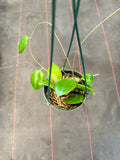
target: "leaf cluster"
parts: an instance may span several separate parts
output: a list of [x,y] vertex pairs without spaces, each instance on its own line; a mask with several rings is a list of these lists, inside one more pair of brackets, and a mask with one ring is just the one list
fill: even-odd
[[[85,80],[84,76],[81,77],[79,81],[79,82],[74,77],[72,78],[62,78],[62,74],[61,70],[57,65],[53,63],[52,66],[51,76],[50,87],[53,88],[58,98],[61,96],[65,95],[69,93],[76,88],[77,88],[82,91],[86,91],[86,88],[87,90],[87,92],[92,92],[90,93],[95,94],[93,90],[92,91],[92,87],[91,83],[94,79],[93,75],[91,74],[86,74],[86,75],[87,89],[86,87],[83,83],[79,83],[81,82],[84,82]],[[49,67],[46,73],[46,80],[44,73],[40,70],[35,70],[31,75],[31,79],[30,77],[31,84],[34,89],[34,90],[38,90],[43,86],[48,86],[49,81],[49,77],[50,67]],[[67,99],[63,100],[64,103],[69,104],[75,104],[79,103],[84,102],[85,95],[84,97],[84,95],[79,93],[80,94],[75,94],[68,97]],[[28,37],[26,36],[24,36],[21,40],[19,46],[19,53],[21,54],[24,50],[26,47],[28,41]]]
[[[52,66],[51,79],[50,83],[50,87],[53,88],[57,96],[58,99],[59,97],[67,94],[76,88],[77,88],[83,91],[86,91],[86,89],[85,85],[78,83],[75,79],[71,78],[62,78],[62,74],[61,70],[57,65],[53,63]],[[50,68],[48,68],[46,75],[47,79],[45,79],[45,77],[42,71],[38,70],[35,70],[31,75],[31,83],[33,87],[35,90],[39,90],[43,85],[48,86],[49,78],[49,74]],[[72,95],[67,99],[62,101],[65,103],[70,104],[75,104],[79,103],[84,102],[84,95],[82,94],[74,94],[76,95]],[[93,90],[92,89],[91,83],[93,80],[94,79],[93,75],[89,74],[87,76],[86,74],[87,86],[87,91],[93,93],[91,94],[95,94]],[[82,81],[84,81],[84,76],[82,76],[79,82]]]

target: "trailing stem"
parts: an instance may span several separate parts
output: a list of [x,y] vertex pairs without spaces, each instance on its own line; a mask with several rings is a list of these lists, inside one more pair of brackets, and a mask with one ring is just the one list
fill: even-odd
[[[94,31],[95,33],[95,31],[100,25],[101,27],[101,23],[102,24],[115,14],[119,11],[120,11],[120,8],[119,8],[113,12],[108,16],[100,23],[90,31],[86,37],[85,37],[81,43],[82,46],[83,44]],[[76,54],[77,51],[78,54],[78,49],[77,49],[75,53]],[[75,58],[76,56],[77,55],[74,55]]]
[[[35,58],[33,55],[31,47],[31,43],[30,42],[32,38],[34,33],[39,25],[43,24],[47,24],[51,26],[52,28],[52,24],[48,22],[39,22],[34,28],[32,32],[30,37],[28,38],[29,40],[29,49],[32,57],[35,62],[41,67],[45,70],[46,70]],[[62,44],[59,38],[56,33],[55,31],[54,34],[63,52],[67,60],[69,66],[72,71],[72,68],[66,53]]]

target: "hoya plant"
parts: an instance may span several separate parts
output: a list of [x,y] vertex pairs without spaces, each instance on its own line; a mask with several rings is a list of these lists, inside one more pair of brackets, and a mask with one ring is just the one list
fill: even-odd
[[[74,73],[74,71],[68,72],[66,74],[66,71],[62,71],[59,66],[58,66],[54,63],[52,63],[51,79],[50,84],[50,96],[49,98],[52,104],[54,105],[58,105],[58,107],[60,107],[64,108],[64,105],[66,109],[72,109],[73,106],[77,105],[77,106],[84,102],[86,94],[86,91],[91,93],[94,95],[95,95],[94,91],[93,91],[91,83],[94,79],[94,76],[91,74],[86,74],[86,80],[87,84],[85,86],[85,77],[80,75],[81,76],[76,76]],[[40,70],[36,70],[31,74],[30,81],[33,88],[36,91],[40,89],[44,86],[48,87],[50,70],[50,66],[46,71],[46,72],[45,76],[43,72],[42,71],[42,67]],[[25,49],[29,38],[26,36],[24,36],[21,40],[19,44],[19,54],[21,54]],[[47,90],[45,94],[49,94],[47,92]]]

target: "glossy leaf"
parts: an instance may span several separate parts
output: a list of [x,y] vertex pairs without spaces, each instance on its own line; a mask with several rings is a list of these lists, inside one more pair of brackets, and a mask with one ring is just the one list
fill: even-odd
[[[94,79],[94,76],[91,74],[86,74],[86,81],[89,85]],[[81,80],[85,80],[84,75],[83,77],[82,75]]]
[[59,97],[68,93],[73,90],[76,86],[76,81],[74,79],[67,78],[60,80],[55,86],[55,92],[57,96],[58,99]]
[[67,99],[62,101],[65,103],[68,104],[77,104],[83,102],[84,102],[84,96],[81,94],[74,94],[76,95],[72,95]]
[[[57,65],[53,63],[52,66],[51,79],[51,81],[56,82],[56,83],[60,80],[62,79],[62,74],[61,70]],[[47,79],[49,79],[49,76],[50,68],[49,66],[47,73]]]
[[19,44],[19,54],[21,54],[25,49],[27,45],[28,40],[28,36],[24,36],[24,38],[23,36]]
[[[77,88],[81,90],[86,91],[86,89],[85,85],[79,84],[77,84]],[[94,96],[95,94],[94,92],[91,88],[87,87],[87,88],[87,92],[91,92]]]
[[35,70],[31,75],[31,79],[30,80],[32,85],[35,90],[37,90],[41,88],[43,86],[44,76],[43,72],[39,70]]
[[[48,86],[49,80],[45,80],[41,83],[43,83],[43,85]],[[55,87],[55,86],[54,82],[50,82],[50,87],[54,89]]]

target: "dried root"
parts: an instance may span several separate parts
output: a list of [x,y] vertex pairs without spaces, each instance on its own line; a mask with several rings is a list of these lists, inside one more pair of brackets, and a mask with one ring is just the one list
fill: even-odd
[[[69,93],[65,95],[61,96],[57,99],[57,95],[55,93],[54,89],[50,88],[49,96],[51,103],[61,108],[68,109],[66,110],[71,110],[75,105],[76,107],[80,105],[80,103],[78,104],[67,104],[63,102],[63,100],[68,98],[70,96],[74,94],[79,94],[79,93],[84,95],[85,93],[85,92],[80,90],[77,88],[76,88]],[[74,78],[69,76],[71,75],[64,75],[63,78],[68,78],[69,77],[70,78]]]

